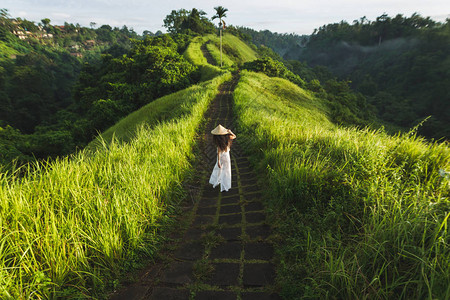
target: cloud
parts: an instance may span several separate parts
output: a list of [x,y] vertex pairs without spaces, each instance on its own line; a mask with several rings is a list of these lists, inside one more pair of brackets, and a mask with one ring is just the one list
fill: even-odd
[[66,19],[66,20],[71,18],[71,15],[66,13],[58,12],[53,12],[49,15],[53,18],[62,19]]
[[314,29],[326,24],[339,22],[345,20],[350,23],[354,20],[366,16],[371,21],[385,12],[392,16],[399,13],[409,17],[415,11],[424,16],[433,16],[433,19],[444,21],[449,15],[442,12],[450,12],[450,2],[446,0],[425,1],[421,0],[367,0],[362,3],[360,0],[337,0],[333,1],[325,0],[282,0],[272,1],[250,0],[243,1],[239,0],[167,0],[163,1],[131,0],[126,1],[120,0],[2,0],[2,7],[9,8],[11,16],[25,18],[38,22],[42,19],[48,17],[52,19],[52,24],[77,23],[87,27],[92,20],[98,24],[109,24],[113,26],[121,26],[125,24],[139,32],[146,30],[154,31],[163,30],[162,24],[165,17],[171,10],[183,8],[190,9],[194,7],[204,10],[209,18],[215,14],[214,7],[220,5],[228,8],[227,24],[251,27],[257,30],[267,29],[278,32],[295,32],[301,34],[311,34]]

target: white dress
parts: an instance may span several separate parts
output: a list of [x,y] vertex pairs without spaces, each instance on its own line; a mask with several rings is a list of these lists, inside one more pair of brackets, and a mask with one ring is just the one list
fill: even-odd
[[220,155],[220,160],[221,168],[219,168],[217,160],[210,178],[209,183],[213,185],[214,189],[219,183],[222,191],[228,191],[231,187],[231,169],[230,150],[228,147],[227,150],[223,152],[220,152],[219,157]]

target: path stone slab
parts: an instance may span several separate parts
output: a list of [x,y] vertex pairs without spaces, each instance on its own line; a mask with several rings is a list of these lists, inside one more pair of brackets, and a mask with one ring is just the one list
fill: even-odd
[[264,222],[265,220],[265,214],[261,212],[249,212],[251,213],[246,213],[246,222],[249,223],[255,223]]
[[201,291],[199,292],[198,292],[195,298],[197,300],[233,300],[237,299],[237,295],[236,292],[228,291]]
[[133,299],[141,299],[145,296],[149,289],[150,288],[145,286],[139,285],[134,285],[128,287],[123,291],[114,295],[110,298],[108,299],[112,300]]
[[183,237],[183,240],[187,240],[185,241],[192,240],[196,240],[200,239],[203,233],[205,232],[200,229],[196,228],[189,228],[186,232]]
[[197,260],[201,258],[205,250],[203,244],[199,241],[194,241],[192,242],[183,244],[182,246],[177,249],[175,253],[175,257],[184,260]]
[[215,215],[217,208],[215,207],[202,207],[197,209],[197,215]]
[[240,174],[251,173],[252,173],[253,169],[252,171],[252,168],[248,167],[244,168],[243,168],[239,170]]
[[272,264],[266,263],[262,264],[259,263],[255,264],[244,264],[244,268],[243,281],[244,286],[264,286],[273,283],[275,275],[274,267]]
[[261,190],[258,185],[253,185],[249,186],[245,186],[243,187],[244,193],[248,193],[257,192]]
[[254,243],[244,244],[245,253],[245,257],[243,257],[247,260],[253,259],[264,260],[269,260],[273,258],[273,256],[274,252],[272,244],[258,242]]
[[238,284],[239,268],[239,264],[235,263],[217,263],[213,265],[215,270],[214,271],[211,278],[205,282],[208,284],[216,286],[225,286],[236,285]]
[[214,198],[202,198],[199,203],[199,207],[204,207],[217,205],[218,199],[218,197]]
[[209,188],[204,190],[203,195],[203,197],[209,197],[207,198],[216,197],[219,195],[219,189],[214,189],[211,187]]
[[225,240],[230,241],[235,241],[240,240],[240,237],[242,233],[242,229],[239,227],[237,227],[232,228],[225,228],[218,230],[217,231],[218,234],[222,236]]
[[[156,287],[153,291],[150,297],[151,300],[163,300],[161,299],[170,300],[188,300],[190,294],[189,290],[183,289],[178,289],[163,287]],[[122,298],[125,299],[132,299],[130,298]]]
[[241,180],[241,185],[244,186],[250,186],[257,185],[257,180],[256,180],[253,178],[246,178]]
[[282,298],[280,296],[276,294],[272,294],[261,292],[243,292],[241,295],[241,299],[244,300],[277,300]]
[[212,259],[240,259],[241,254],[242,246],[240,242],[227,242],[222,244],[221,244],[211,250],[210,257]]
[[261,201],[262,197],[262,195],[259,191],[258,193],[245,194],[244,197],[247,201]]
[[[189,299],[190,294],[189,290],[183,289],[178,289],[163,287],[156,287],[153,291],[150,297],[151,300],[163,300],[161,299],[170,300],[185,300]],[[130,298],[122,298],[125,299],[132,299]]]
[[249,202],[245,207],[245,211],[248,212],[255,211],[259,211],[264,210],[264,208],[261,202]]
[[246,229],[246,234],[252,239],[258,238],[265,239],[270,235],[270,227],[267,225],[259,225],[255,226],[247,226]]
[[240,214],[236,214],[234,215],[227,215],[219,216],[219,224],[231,225],[240,224],[242,221],[242,215]]
[[221,206],[220,210],[220,214],[241,213],[241,206],[239,205],[228,205],[226,206]]
[[238,195],[239,193],[239,191],[237,187],[233,187],[227,191],[223,191],[222,193],[222,197],[227,196],[231,196]]
[[247,168],[247,169],[251,167],[250,163],[247,161],[245,162],[237,162],[238,168],[241,169]]
[[169,268],[164,271],[161,277],[161,282],[169,284],[185,284],[193,282],[193,273],[192,275],[193,267],[193,263],[189,262],[173,262],[169,267]]
[[231,197],[222,197],[221,202],[221,204],[238,204],[240,201],[240,197],[238,196],[235,196]]
[[197,226],[208,225],[212,224],[214,220],[214,217],[212,216],[197,216],[194,221],[193,224],[193,226]]

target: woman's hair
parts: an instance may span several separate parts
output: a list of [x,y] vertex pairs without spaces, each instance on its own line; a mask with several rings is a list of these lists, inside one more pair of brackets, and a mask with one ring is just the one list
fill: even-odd
[[223,152],[227,150],[227,148],[231,147],[232,143],[232,139],[230,138],[230,134],[225,134],[227,135],[213,135],[213,140],[214,144],[218,147],[220,152]]

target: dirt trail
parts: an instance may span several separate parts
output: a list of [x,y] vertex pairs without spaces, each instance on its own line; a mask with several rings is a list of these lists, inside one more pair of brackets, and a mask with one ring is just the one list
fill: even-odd
[[162,262],[157,264],[142,275],[140,281],[117,295],[112,299],[218,299],[259,299],[280,299],[275,293],[274,279],[275,271],[273,263],[273,248],[270,242],[266,240],[270,234],[270,227],[265,223],[266,218],[261,199],[260,188],[255,180],[256,176],[241,149],[239,131],[231,149],[232,169],[232,188],[227,192],[220,193],[219,188],[214,189],[207,183],[216,159],[216,150],[212,143],[210,131],[219,123],[233,130],[235,121],[232,110],[232,93],[239,79],[236,75],[232,80],[219,87],[220,91],[205,115],[208,121],[200,147],[203,157],[201,165],[197,169],[202,187],[200,200],[192,206],[192,210],[185,212],[189,223],[187,230],[178,233],[179,239],[171,245]]
[[218,65],[217,64],[215,60],[207,49],[206,45],[211,42],[209,41],[203,44],[202,44],[200,48],[203,54],[203,55],[206,59],[208,64],[214,65]]

